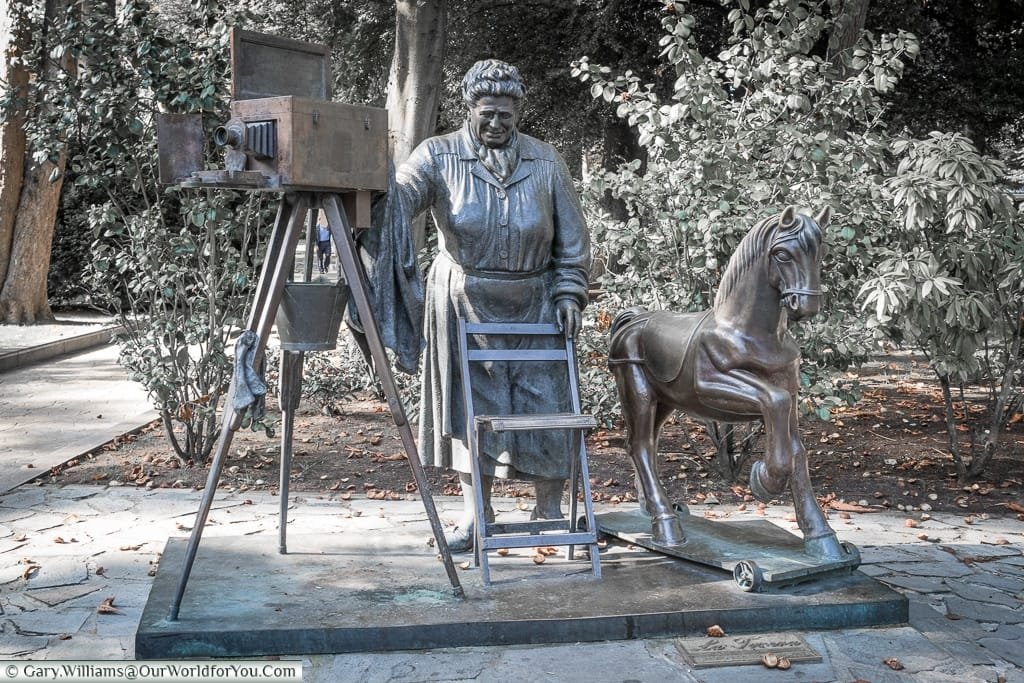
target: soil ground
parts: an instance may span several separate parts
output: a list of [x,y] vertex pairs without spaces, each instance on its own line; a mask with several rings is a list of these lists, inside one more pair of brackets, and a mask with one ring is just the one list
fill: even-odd
[[[904,357],[857,373],[865,389],[858,405],[839,410],[830,423],[808,419],[800,426],[815,489],[822,503],[842,516],[890,508],[926,513],[930,511],[958,511],[966,515],[1005,514],[1024,516],[1024,422],[1018,414],[1001,438],[999,451],[980,480],[965,486],[957,482],[954,464],[948,448],[941,395],[922,364]],[[290,491],[398,500],[415,494],[416,488],[397,433],[385,404],[372,397],[341,403],[331,415],[304,402],[296,418]],[[153,423],[49,472],[48,479],[59,484],[81,484],[201,488],[207,479],[207,467],[177,461],[159,424]],[[703,426],[677,414],[662,431],[659,449],[662,478],[673,501],[720,504],[723,513],[755,503],[746,484],[749,462],[741,469],[738,483],[727,482],[718,472],[716,452]],[[280,441],[261,432],[237,431],[218,485],[238,491],[278,489]],[[621,430],[595,431],[588,440],[589,466],[594,499],[609,503],[635,501],[632,466],[624,448],[625,436]],[[458,495],[458,478],[449,471],[426,468],[433,495]],[[532,487],[525,482],[497,482],[495,495],[532,497]],[[754,457],[759,457],[764,441],[758,437],[753,446]]]

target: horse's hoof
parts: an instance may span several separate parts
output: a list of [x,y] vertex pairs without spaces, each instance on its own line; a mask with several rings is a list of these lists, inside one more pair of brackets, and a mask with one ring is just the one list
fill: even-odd
[[772,490],[764,483],[768,477],[766,466],[763,460],[758,460],[753,463],[749,478],[749,487],[753,495],[761,502],[769,503],[785,488],[785,484],[776,491]]
[[686,539],[682,527],[676,515],[672,513],[671,517],[667,515],[654,517],[652,520],[652,535],[653,539],[658,545],[675,546],[686,544]]
[[805,539],[804,544],[805,553],[810,556],[820,561],[843,561],[851,558],[851,552],[842,544],[838,540],[834,532],[825,535],[812,538]]

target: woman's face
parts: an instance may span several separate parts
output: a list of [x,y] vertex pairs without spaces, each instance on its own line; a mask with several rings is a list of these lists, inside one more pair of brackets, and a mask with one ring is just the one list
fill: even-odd
[[474,132],[484,145],[493,148],[497,148],[506,144],[515,129],[517,116],[516,100],[507,96],[492,97],[486,96],[479,99],[475,105],[469,109],[471,126]]

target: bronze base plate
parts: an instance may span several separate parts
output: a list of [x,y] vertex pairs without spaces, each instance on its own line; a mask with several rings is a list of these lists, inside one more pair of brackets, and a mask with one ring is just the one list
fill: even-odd
[[[483,587],[478,567],[459,571],[467,598],[456,599],[435,551],[425,543],[429,532],[338,530],[323,534],[289,535],[289,554],[279,554],[271,536],[208,537],[200,544],[177,622],[166,619],[177,584],[187,541],[183,538],[169,539],[134,641],[138,659],[216,657],[358,652],[468,646],[555,643],[700,635],[716,623],[730,634],[860,627],[907,622],[909,605],[903,596],[858,572],[768,593],[740,593],[723,572],[623,544],[611,543],[602,553],[603,578],[593,578],[586,554],[577,550],[575,561],[554,554],[539,565],[532,562],[530,549],[513,549],[506,555],[491,554],[492,586]],[[472,560],[470,554],[457,556],[456,562]]]

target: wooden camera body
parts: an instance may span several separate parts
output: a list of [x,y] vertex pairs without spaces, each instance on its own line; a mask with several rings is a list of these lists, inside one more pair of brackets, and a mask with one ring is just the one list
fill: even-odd
[[213,142],[224,151],[224,169],[203,170],[204,132],[200,116],[163,114],[158,122],[161,182],[190,187],[216,187],[248,190],[333,192],[341,195],[354,227],[369,227],[371,191],[387,190],[387,117],[385,109],[330,101],[329,48],[322,46],[233,28],[231,36],[232,87],[231,118],[213,132]]
[[241,148],[246,154],[244,170],[262,172],[278,189],[349,190],[385,190],[387,186],[387,116],[383,109],[339,103],[296,96],[281,96],[231,102],[232,121],[239,121],[245,128],[245,143]]

